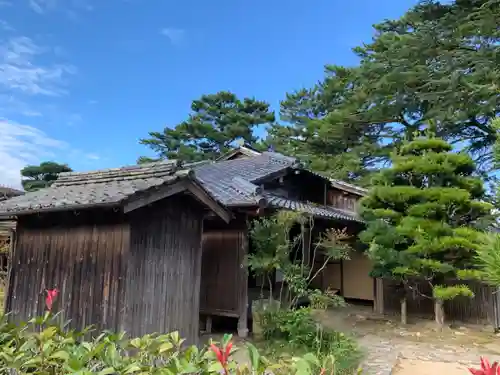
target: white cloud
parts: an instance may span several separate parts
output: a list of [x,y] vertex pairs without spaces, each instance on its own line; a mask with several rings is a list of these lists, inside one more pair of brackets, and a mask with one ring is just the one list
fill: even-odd
[[76,19],[79,11],[85,11],[89,12],[95,9],[93,5],[92,5],[90,0],[28,0],[28,4],[33,11],[41,15],[54,11],[62,11],[66,13],[71,19]]
[[186,34],[185,30],[177,28],[164,28],[161,30],[161,34],[168,38],[172,44],[177,45],[181,43],[185,40],[185,34]]
[[37,57],[47,52],[47,49],[41,47],[35,44],[33,40],[24,36],[12,38],[2,45],[0,45],[0,85],[9,90],[18,91],[26,94],[35,95],[41,95],[58,96],[68,93],[65,89],[66,77],[76,73],[76,68],[70,65],[60,64],[38,64],[36,61]]
[[55,9],[57,2],[56,0],[29,0],[29,5],[33,11],[38,12],[36,13],[42,14],[48,11]]
[[65,142],[52,138],[40,130],[32,126],[19,124],[5,119],[0,119],[0,150],[0,180],[0,184],[15,187],[21,187],[20,170],[28,164],[37,164],[44,160],[49,160],[55,155],[53,151],[60,151],[69,147]]
[[[0,184],[21,188],[20,170],[28,164],[37,164],[42,161],[53,160],[59,162],[94,163],[100,159],[98,155],[87,150],[76,150],[68,144],[47,134],[38,124],[48,123],[62,125],[62,130],[67,126],[79,125],[82,121],[82,115],[61,108],[57,101],[59,96],[69,94],[68,78],[77,72],[72,65],[57,64],[63,57],[61,51],[53,47],[42,47],[26,36],[16,36],[0,43]],[[36,120],[37,126],[25,125]]]
[[0,19],[0,29],[7,32],[15,31],[15,29],[6,21],[2,19]]
[[100,156],[94,153],[89,153],[85,155],[85,157],[91,160],[99,160],[100,158]]

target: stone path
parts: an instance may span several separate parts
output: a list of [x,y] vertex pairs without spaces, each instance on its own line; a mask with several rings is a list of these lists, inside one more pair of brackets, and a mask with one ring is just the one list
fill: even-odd
[[399,338],[386,338],[375,335],[366,335],[358,339],[359,344],[365,349],[366,357],[362,364],[363,374],[372,375],[390,375],[393,367],[400,358],[442,362],[450,362],[462,364],[468,366],[479,367],[479,360],[480,356],[485,356],[491,361],[499,358],[498,355],[490,352],[484,348],[476,347],[467,347],[447,345],[446,343],[432,344],[421,342],[415,342],[406,340]]

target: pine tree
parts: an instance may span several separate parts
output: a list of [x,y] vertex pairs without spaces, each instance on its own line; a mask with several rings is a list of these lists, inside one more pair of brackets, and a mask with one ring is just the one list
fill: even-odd
[[40,163],[39,165],[28,165],[20,171],[22,178],[22,186],[27,191],[35,191],[49,186],[56,180],[59,173],[70,172],[73,170],[67,165],[49,161]]
[[444,321],[443,302],[459,296],[474,297],[467,285],[452,281],[458,279],[469,270],[475,267],[474,258],[479,247],[481,233],[475,226],[489,214],[493,206],[481,200],[484,194],[482,179],[475,177],[476,167],[470,156],[462,152],[454,153],[450,144],[429,134],[403,143],[399,151],[392,156],[392,167],[381,171],[373,180],[373,186],[368,196],[361,201],[361,214],[367,222],[367,228],[361,235],[362,240],[370,245],[369,254],[374,260],[374,276],[399,280],[405,287],[415,290],[417,282],[426,281],[432,289],[432,295],[422,296],[434,299],[436,321],[442,326]]
[[[251,98],[239,99],[234,93],[222,91],[217,93],[203,96],[199,99],[193,101],[191,107],[192,112],[187,119],[174,127],[167,127],[161,132],[149,132],[150,138],[142,139],[141,143],[151,148],[159,158],[175,159],[187,161],[213,160],[230,150],[236,141],[241,140],[253,146],[257,140],[253,133],[256,127],[269,124],[275,122],[275,116],[268,103]],[[153,159],[141,157],[138,162],[152,161]]]
[[424,129],[430,119],[436,120],[438,135],[468,150],[484,173],[490,172],[492,165],[492,146],[495,140],[495,131],[490,120],[500,113],[500,65],[497,60],[500,53],[500,31],[498,27],[500,16],[500,0],[466,0],[446,1],[428,0],[419,2],[398,19],[386,20],[374,26],[374,37],[372,41],[354,50],[361,63],[354,67],[328,66],[320,83],[309,89],[303,89],[288,95],[281,105],[281,116],[290,126],[275,126],[271,128],[267,142],[272,143],[281,152],[298,155],[309,163],[312,168],[336,178],[348,179],[363,185],[372,171],[388,160],[393,149],[400,146],[401,142],[415,132]]

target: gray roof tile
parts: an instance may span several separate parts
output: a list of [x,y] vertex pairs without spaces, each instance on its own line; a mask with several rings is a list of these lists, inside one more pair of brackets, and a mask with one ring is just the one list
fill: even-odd
[[206,164],[200,166],[194,169],[196,178],[209,191],[219,200],[224,204],[228,206],[235,206],[252,205],[256,203],[255,197],[248,192],[243,191],[238,184],[232,179],[237,177],[254,184],[277,173],[284,172],[286,169],[300,166],[297,159],[289,157],[276,153],[265,152],[260,155],[254,157],[229,160]]
[[[302,168],[296,158],[290,158],[278,153],[270,152],[265,152],[260,155],[251,157],[222,161],[203,165],[195,169],[196,179],[201,182],[203,186],[225,205],[230,206],[258,205],[264,199],[269,206],[277,208],[302,211],[317,217],[354,221],[362,221],[356,213],[327,206],[322,206],[307,202],[301,202],[277,196],[269,193],[258,191],[256,189],[259,182],[275,174],[283,172],[290,168]],[[328,181],[324,176],[314,173]],[[346,184],[350,187],[355,185]]]
[[310,202],[303,202],[268,194],[266,196],[269,206],[277,208],[298,211],[306,213],[316,217],[328,219],[337,219],[351,221],[363,222],[361,218],[354,212],[349,211],[327,206],[318,205]]
[[24,193],[24,191],[23,191],[0,185],[0,201],[2,201],[16,196],[23,195]]
[[50,210],[76,209],[86,207],[108,205],[116,205],[135,194],[160,185],[172,183],[193,173],[185,165],[181,170],[176,161],[164,161],[133,166],[89,172],[72,172],[62,173],[51,187],[28,193],[22,196],[15,197],[0,203],[0,215],[9,215]]

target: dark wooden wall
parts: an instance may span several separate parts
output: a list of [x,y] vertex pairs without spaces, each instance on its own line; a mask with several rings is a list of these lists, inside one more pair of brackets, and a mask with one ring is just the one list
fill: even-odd
[[350,211],[356,211],[358,202],[360,197],[355,195],[344,192],[338,189],[330,189],[327,194],[327,204],[332,206],[338,208]]
[[248,274],[244,265],[248,247],[248,241],[246,223],[245,219],[241,218],[228,225],[217,226],[207,222],[203,238],[202,282],[201,284],[200,309],[204,314],[240,317],[244,305],[246,307]]
[[116,212],[96,211],[82,211],[77,214],[63,213],[24,217],[20,217],[9,277],[9,285],[6,310],[12,312],[14,321],[23,321],[44,314],[46,290],[56,288],[61,290],[53,311],[62,311],[61,320],[71,321],[70,327],[78,330],[92,324],[98,329],[123,330],[134,337],[155,332],[165,333],[176,330],[191,343],[197,343],[199,332],[199,291],[201,275],[201,242],[203,227],[203,207],[192,198],[185,196],[177,196],[138,210],[127,216]]
[[189,197],[176,196],[155,204],[149,208],[144,208],[133,212],[130,218],[131,226],[131,242],[127,282],[127,308],[126,329],[132,335],[141,335],[147,332],[169,332],[177,330],[190,343],[196,343],[199,335],[199,312],[201,264],[201,241],[203,226],[203,215],[201,207]]
[[37,216],[21,217],[19,221],[9,278],[9,284],[6,310],[12,312],[12,318],[18,321],[24,321],[44,313],[46,289],[57,288],[61,291],[53,310],[62,311],[62,319],[71,321],[69,325],[77,330],[94,323],[99,329],[119,329],[124,306],[124,285],[122,276],[126,265],[125,261],[129,232],[129,227],[124,217],[113,212],[93,211],[85,211],[76,216],[72,213],[63,213]]

